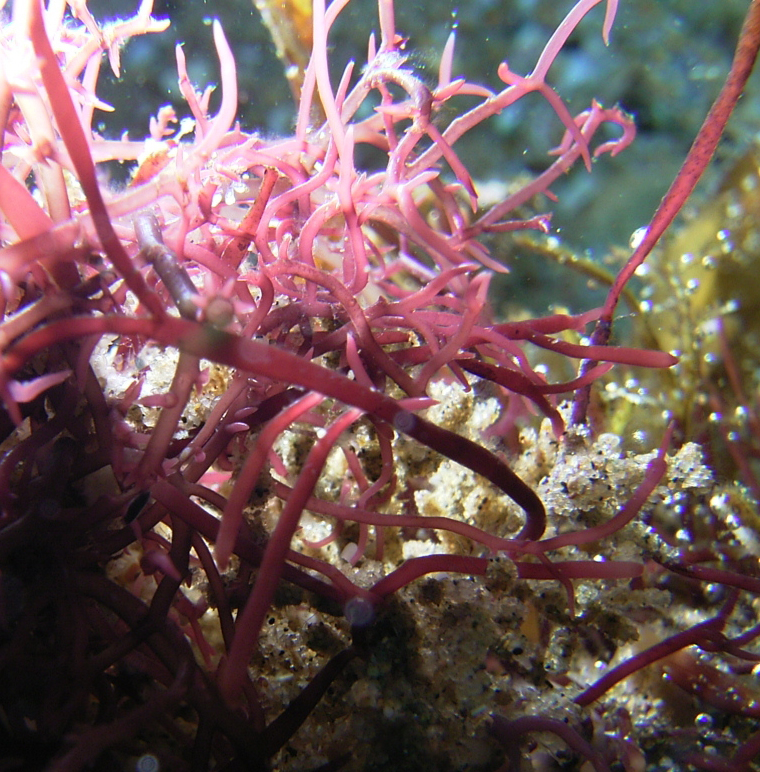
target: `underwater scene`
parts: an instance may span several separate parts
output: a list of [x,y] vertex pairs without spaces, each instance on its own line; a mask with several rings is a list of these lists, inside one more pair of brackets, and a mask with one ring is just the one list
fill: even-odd
[[0,0],[0,770],[166,772],[627,772],[760,770],[760,257],[760,82],[753,71],[760,44],[760,0],[695,3],[682,0],[236,0],[222,3],[137,0]]

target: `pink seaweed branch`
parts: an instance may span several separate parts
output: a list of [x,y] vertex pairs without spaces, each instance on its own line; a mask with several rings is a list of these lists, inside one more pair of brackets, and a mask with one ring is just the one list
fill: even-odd
[[[507,555],[520,581],[559,581],[573,613],[575,580],[646,580],[645,565],[629,560],[569,560],[549,553],[609,539],[639,515],[666,470],[670,432],[627,505],[604,524],[546,538],[547,511],[539,496],[486,441],[466,438],[427,417],[433,385],[454,378],[464,389],[491,388],[509,416],[532,407],[549,420],[558,439],[565,431],[557,396],[588,387],[617,363],[662,368],[676,361],[666,353],[565,340],[611,315],[613,300],[600,311],[497,323],[487,298],[491,273],[503,268],[481,240],[485,234],[524,229],[548,231],[551,217],[517,212],[582,160],[622,152],[636,133],[629,115],[597,104],[574,116],[548,81],[551,67],[570,35],[601,0],[576,1],[526,76],[499,65],[499,90],[452,76],[454,36],[445,47],[435,88],[417,71],[395,26],[393,1],[378,0],[380,42],[371,39],[365,68],[346,66],[336,87],[331,80],[331,28],[348,1],[314,2],[313,53],[305,76],[294,137],[266,138],[236,126],[237,91],[235,61],[218,21],[211,31],[221,70],[221,106],[210,116],[209,95],[190,84],[183,51],[177,53],[179,84],[194,120],[194,131],[176,128],[173,110],[159,110],[147,141],[102,139],[93,128],[98,67],[104,51],[118,72],[118,46],[128,36],[164,30],[146,0],[133,18],[104,31],[81,0],[67,4],[17,1],[0,45],[4,62],[18,56],[27,69],[0,76],[0,118],[2,122],[0,290],[0,394],[8,419],[1,427],[16,443],[0,462],[0,554],[3,582],[20,554],[39,556],[45,578],[0,657],[0,666],[20,657],[28,670],[24,644],[49,613],[60,621],[53,641],[70,653],[71,670],[55,675],[58,692],[77,684],[55,720],[39,708],[40,733],[55,738],[58,768],[83,765],[163,715],[171,733],[183,736],[171,713],[180,702],[195,711],[197,737],[183,740],[197,770],[239,763],[258,771],[287,742],[349,662],[366,654],[362,632],[407,585],[429,574],[487,575],[490,557]],[[283,581],[341,607],[355,642],[334,656],[279,715],[271,719],[250,668]],[[545,171],[486,211],[479,211],[477,184],[456,149],[457,140],[534,91],[556,112],[562,136]],[[398,511],[415,491],[398,473],[403,442],[420,454],[455,462],[489,483],[523,512],[517,532],[495,535],[461,519]],[[386,536],[405,527],[460,537],[481,552],[414,556],[365,585],[349,572],[370,554],[383,562]],[[600,770],[606,763],[576,730],[538,716],[505,724],[494,718],[495,733],[554,732]],[[157,684],[148,704],[125,712],[108,670],[124,660]],[[557,383],[531,364],[530,345],[573,360],[595,360],[577,377]],[[182,585],[202,571],[218,614],[221,643],[212,643],[200,623],[206,603],[193,604]],[[149,546],[138,573],[118,585],[101,572],[110,558]],[[344,525],[358,524],[359,536],[348,569],[316,551],[342,538]],[[97,164],[109,159],[135,163],[132,181],[120,191],[100,184]],[[174,375],[162,393],[151,393],[144,353],[160,348]],[[321,543],[296,540],[308,513],[337,522]],[[721,621],[680,634],[662,656],[694,643],[715,642]],[[345,477],[334,500],[319,490],[334,452],[345,462]],[[688,564],[680,572],[750,591],[733,573]],[[89,706],[100,700],[117,717],[102,728],[77,729]],[[640,666],[639,660],[588,689],[576,702],[587,705]],[[112,486],[75,505],[69,490],[100,472]],[[209,394],[212,365],[222,382],[198,425],[182,426]],[[356,165],[363,144],[384,154],[384,162],[371,174]],[[363,430],[378,460],[376,469],[349,441]],[[459,93],[476,98],[476,105],[450,117],[451,99]],[[60,634],[74,598],[87,598],[84,610],[73,612],[72,635]],[[260,493],[274,517],[268,529],[251,503]],[[601,34],[607,43],[618,2],[608,0]],[[116,394],[108,380],[118,371],[132,379]],[[241,588],[230,589],[224,570],[235,564]],[[153,424],[136,421],[144,409],[157,411]],[[613,128],[617,139],[598,142],[602,127]],[[376,96],[380,104],[368,116],[359,109]],[[156,584],[148,601],[137,595],[151,580]],[[85,195],[81,201],[66,177],[71,173]],[[29,127],[32,116],[45,117],[38,134]],[[96,368],[115,351],[105,377]],[[298,449],[293,462],[281,448]]]

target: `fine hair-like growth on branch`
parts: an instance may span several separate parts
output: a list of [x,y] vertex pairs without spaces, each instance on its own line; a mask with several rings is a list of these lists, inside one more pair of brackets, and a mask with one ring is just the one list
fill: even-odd
[[[215,115],[188,79],[184,51],[176,48],[180,88],[192,117],[192,130],[166,106],[157,112],[147,140],[104,140],[93,127],[94,111],[107,108],[94,93],[103,51],[118,75],[119,48],[129,37],[166,30],[145,0],[132,19],[100,26],[83,2],[15,0],[0,41],[0,236],[0,389],[5,456],[0,461],[0,663],[4,745],[24,769],[76,770],[137,756],[172,769],[266,769],[356,657],[373,658],[375,621],[415,580],[430,574],[485,576],[499,554],[513,563],[514,581],[558,581],[573,617],[576,581],[639,582],[652,567],[641,560],[590,559],[577,552],[630,527],[667,474],[671,431],[629,488],[628,503],[606,521],[546,535],[548,514],[540,495],[510,466],[503,447],[485,431],[467,437],[458,424],[431,416],[445,386],[488,395],[498,407],[491,434],[536,412],[549,420],[555,443],[568,429],[557,399],[592,384],[616,363],[659,369],[675,363],[670,353],[584,343],[582,336],[603,311],[496,323],[486,297],[492,273],[503,270],[481,237],[521,229],[549,231],[550,215],[524,212],[574,165],[622,151],[634,138],[633,121],[620,109],[593,104],[574,117],[546,77],[568,37],[601,0],[576,1],[525,77],[500,64],[496,88],[453,76],[454,34],[443,52],[435,88],[414,69],[395,25],[392,0],[379,0],[379,37],[370,37],[366,65],[347,64],[337,85],[329,75],[330,29],[349,0],[313,3],[313,52],[304,76],[294,135],[277,140],[246,133],[236,124],[237,92],[234,58],[217,21],[212,33],[221,68],[221,103]],[[564,133],[545,171],[486,210],[479,209],[477,187],[455,149],[457,139],[534,91],[550,102]],[[266,676],[255,671],[259,651],[286,592],[297,592],[342,621],[345,644],[293,683],[299,687],[274,715]],[[432,487],[422,470],[430,457],[462,468],[485,485],[502,513],[499,526],[487,530],[470,510],[456,517],[418,512],[416,492]],[[554,718],[495,719],[496,740],[534,730],[554,732],[601,770],[619,746],[596,747]],[[531,348],[592,362],[572,381],[556,383],[532,365]],[[734,602],[664,653],[716,641]],[[121,190],[103,185],[97,166],[109,161],[134,163],[133,179]],[[384,160],[370,171],[356,165],[359,145],[371,146]],[[431,550],[415,555],[398,546],[412,534],[427,534]],[[588,688],[576,702],[597,700],[622,673]],[[607,0],[601,35],[607,41],[618,2]],[[668,570],[695,578],[698,564],[675,560]],[[476,103],[453,116],[445,107],[463,94]],[[672,665],[686,682],[693,664],[681,658]],[[323,749],[336,770],[345,758]],[[729,642],[738,658],[746,640]],[[381,567],[362,577],[362,562]],[[447,539],[461,550],[437,548]]]

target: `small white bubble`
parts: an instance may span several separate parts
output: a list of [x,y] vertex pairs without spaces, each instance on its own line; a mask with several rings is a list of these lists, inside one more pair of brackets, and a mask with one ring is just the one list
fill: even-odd
[[724,589],[722,585],[714,583],[709,583],[704,588],[704,592],[706,599],[710,602],[715,602],[719,601],[723,594]]
[[[635,250],[641,243],[646,235],[648,231],[648,226],[644,226],[639,228],[633,232],[630,238],[629,243],[630,248]],[[638,268],[636,272],[638,273]]]
[[742,215],[743,211],[742,205],[737,202],[732,202],[726,206],[726,214],[729,219],[734,219]]
[[137,761],[135,767],[135,772],[159,772],[160,768],[160,764],[158,759],[155,755],[148,753],[140,757]]
[[401,410],[396,413],[393,419],[394,428],[401,432],[406,433],[410,432],[415,426],[417,421],[416,417],[410,412],[405,410]]
[[348,600],[344,607],[344,613],[347,621],[354,627],[363,627],[369,624],[374,618],[374,606],[369,600],[357,596]]
[[726,314],[734,313],[738,311],[741,306],[740,302],[736,299],[733,299],[726,302],[723,307],[722,311]]
[[643,445],[647,441],[648,437],[648,433],[643,430],[637,430],[633,432],[632,437],[635,443]]
[[643,263],[637,267],[634,272],[636,276],[641,277],[646,277],[651,273],[651,269],[649,265],[645,263]]

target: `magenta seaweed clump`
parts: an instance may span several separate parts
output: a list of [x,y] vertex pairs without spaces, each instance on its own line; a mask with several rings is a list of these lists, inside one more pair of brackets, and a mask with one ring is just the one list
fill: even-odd
[[[535,413],[547,419],[555,446],[567,429],[558,397],[583,391],[615,365],[668,368],[676,359],[663,352],[606,345],[607,333],[583,343],[584,332],[598,319],[606,332],[626,273],[601,311],[497,322],[488,301],[489,280],[504,267],[489,252],[483,237],[518,230],[549,231],[550,217],[531,208],[572,166],[623,150],[635,136],[629,115],[596,103],[574,117],[546,79],[550,67],[574,30],[601,0],[578,0],[524,77],[500,64],[497,87],[476,85],[453,73],[454,35],[444,49],[435,88],[415,70],[395,25],[392,0],[378,0],[379,35],[370,37],[366,65],[347,64],[337,85],[329,76],[330,29],[349,0],[313,3],[313,54],[305,72],[294,135],[276,140],[243,131],[236,122],[236,65],[220,24],[212,26],[221,72],[221,106],[210,115],[210,90],[200,93],[189,82],[183,49],[177,47],[177,69],[190,120],[161,107],[145,140],[101,138],[93,127],[96,110],[108,109],[94,92],[104,52],[118,76],[120,47],[129,37],[166,30],[145,0],[133,18],[101,26],[82,2],[15,1],[0,38],[0,237],[0,385],[3,452],[0,462],[0,741],[12,769],[113,769],[155,762],[168,769],[266,769],[350,669],[372,661],[404,623],[395,599],[426,575],[486,577],[502,557],[512,566],[512,586],[545,581],[562,588],[566,618],[575,618],[577,581],[642,583],[658,571],[642,559],[597,558],[581,550],[630,527],[668,471],[670,432],[630,486],[628,500],[610,519],[545,536],[548,515],[541,497],[512,467],[496,435]],[[477,187],[455,149],[458,139],[534,91],[550,102],[563,134],[545,171],[486,210],[479,207]],[[426,470],[429,458],[455,463],[483,482],[503,516],[491,530],[467,510],[456,516],[420,512],[417,493],[435,487]],[[554,717],[495,718],[496,739],[538,730],[557,734],[600,770],[623,745],[628,758],[639,758],[625,742],[594,745]],[[499,406],[488,426],[470,436],[434,410],[450,384]],[[301,634],[321,657],[295,677],[277,674],[297,667],[283,647],[275,665],[260,653],[284,608],[292,617],[288,641]],[[587,366],[571,381],[553,382],[534,363],[531,349],[546,350]],[[693,643],[715,643],[733,606],[728,601],[722,615],[685,634],[662,657]],[[109,161],[133,164],[130,183],[118,189],[104,184],[98,168]],[[586,706],[639,666],[635,657],[620,678],[611,673],[575,700]],[[334,769],[346,761],[345,749],[325,743],[304,770],[327,758]],[[686,684],[698,665],[682,658],[671,662],[672,676]],[[675,561],[660,570],[695,579],[698,561]],[[357,165],[362,144],[383,159],[368,170]],[[618,3],[608,0],[601,33],[606,43]],[[714,567],[704,580],[737,587]],[[308,621],[318,613],[338,620],[318,629]],[[426,540],[430,549],[416,554],[399,545]],[[432,578],[419,583],[425,598],[437,597]],[[286,696],[277,698],[274,685],[288,679]]]

